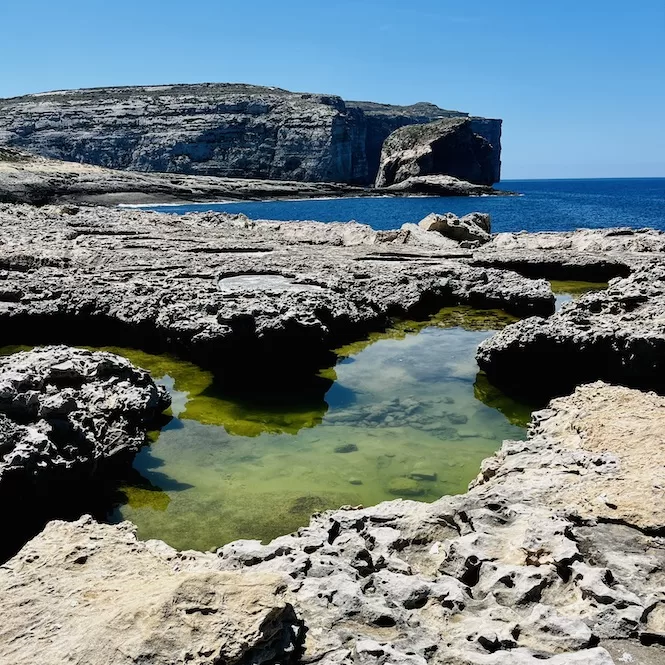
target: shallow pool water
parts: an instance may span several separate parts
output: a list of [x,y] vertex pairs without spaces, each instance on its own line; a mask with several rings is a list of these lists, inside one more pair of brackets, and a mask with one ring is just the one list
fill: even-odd
[[550,282],[552,290],[555,295],[557,312],[565,302],[566,303],[578,298],[587,293],[597,291],[601,291],[607,289],[609,283],[603,282],[571,281],[552,280]]
[[386,332],[338,350],[339,364],[321,373],[329,388],[318,396],[268,395],[251,402],[228,398],[215,389],[212,376],[193,365],[169,357],[111,348],[151,371],[154,377],[169,387],[173,396],[173,418],[160,432],[153,435],[154,443],[140,452],[134,464],[135,478],[121,489],[125,500],[113,510],[110,520],[129,519],[137,525],[140,538],[159,538],[178,548],[209,549],[239,538],[271,539],[306,524],[313,512],[345,505],[368,505],[399,497],[431,501],[445,494],[463,492],[478,472],[480,461],[494,452],[505,438],[523,438],[530,409],[503,396],[479,374],[474,358],[479,341],[515,319],[498,311],[476,311],[462,307],[445,309],[426,322],[402,322]]

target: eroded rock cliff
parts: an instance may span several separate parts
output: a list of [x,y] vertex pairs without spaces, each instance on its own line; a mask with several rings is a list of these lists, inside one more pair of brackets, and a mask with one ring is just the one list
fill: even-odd
[[[428,123],[406,126],[393,132],[384,142],[376,181],[376,187],[391,186],[413,177],[445,174],[478,184],[489,185],[500,180],[500,128],[493,144],[478,131],[480,120],[465,118],[447,118]],[[486,119],[485,123],[493,122]]]
[[[238,84],[199,84],[143,87],[103,88],[53,92],[0,100],[0,144],[28,149],[43,156],[119,169],[212,176],[364,184],[374,183],[382,144],[390,133],[403,125],[465,115],[426,104],[404,107],[358,102],[346,103],[338,96],[288,92],[282,89]],[[500,131],[500,122],[474,118],[474,123],[490,132]]]

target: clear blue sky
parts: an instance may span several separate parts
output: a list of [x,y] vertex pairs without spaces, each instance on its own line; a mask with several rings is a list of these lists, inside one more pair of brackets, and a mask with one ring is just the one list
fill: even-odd
[[344,97],[405,104],[424,100],[479,115],[504,118],[503,178],[649,176],[665,176],[665,0],[557,0],[476,0],[472,3],[444,0],[326,0],[1,0],[0,96],[78,87],[177,82],[230,81],[274,85],[293,90],[335,93]]

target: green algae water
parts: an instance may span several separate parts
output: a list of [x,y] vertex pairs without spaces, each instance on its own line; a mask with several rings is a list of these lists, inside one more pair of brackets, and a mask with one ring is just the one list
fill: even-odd
[[564,303],[577,299],[588,292],[601,291],[607,289],[609,283],[603,282],[569,281],[555,280],[551,280],[550,283],[552,291],[555,295],[557,312]]
[[478,311],[462,307],[445,309],[427,322],[401,322],[388,331],[338,350],[338,365],[321,373],[330,387],[317,398],[302,399],[295,396],[266,396],[252,402],[235,400],[216,391],[212,375],[185,361],[124,349],[106,348],[151,371],[154,378],[168,387],[173,397],[172,419],[135,458],[133,481],[121,488],[124,499],[109,516],[112,521],[127,519],[137,524],[140,538],[159,538],[180,549],[209,549],[243,537],[266,541],[304,526],[315,512],[344,505],[368,505],[400,497],[431,501],[445,494],[462,493],[477,474],[481,460],[494,452],[505,438],[523,438],[530,409],[503,396],[480,376],[473,356],[480,341],[515,319],[499,311]]

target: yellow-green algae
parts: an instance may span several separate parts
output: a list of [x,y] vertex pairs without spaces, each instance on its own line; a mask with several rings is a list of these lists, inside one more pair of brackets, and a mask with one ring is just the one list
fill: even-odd
[[[320,373],[333,382],[324,399],[317,395],[305,402],[285,395],[262,396],[260,401],[235,400],[217,391],[211,373],[170,355],[154,355],[131,349],[105,347],[147,369],[172,392],[172,420],[159,432],[150,433],[152,444],[141,451],[133,464],[138,479],[121,488],[126,499],[109,514],[111,520],[129,519],[136,523],[141,538],[160,538],[179,548],[209,549],[239,538],[269,539],[305,525],[313,512],[343,505],[369,505],[398,496],[431,502],[444,494],[461,493],[477,473],[481,460],[494,452],[504,438],[522,438],[531,408],[508,398],[492,386],[478,370],[474,357],[478,342],[516,319],[502,312],[457,307],[445,309],[425,321],[398,321],[388,330],[337,350],[339,364]],[[30,347],[6,347],[0,353],[16,352]]]
[[346,504],[369,505],[398,496],[430,501],[446,494],[462,492],[477,473],[481,459],[493,453],[503,439],[523,437],[523,429],[507,419],[523,424],[522,407],[505,398],[502,408],[509,417],[473,397],[477,371],[474,356],[478,343],[494,330],[516,320],[502,312],[450,307],[425,321],[400,321],[388,330],[338,350],[339,364],[324,373],[334,382],[320,408],[280,401],[255,405],[218,396],[209,374],[173,358],[152,360],[121,349],[109,349],[127,356],[168,385],[176,398],[174,406],[175,419],[163,429],[158,441],[138,455],[134,466],[151,485],[162,488],[171,499],[165,511],[148,504],[153,495],[126,487],[127,502],[115,511],[115,519],[129,519],[138,525],[140,537],[164,539],[176,547],[208,549],[238,538],[268,539],[305,525],[313,512]]
[[608,286],[607,282],[566,281],[561,280],[551,280],[550,283],[553,293],[557,295],[568,295],[574,298],[589,292],[603,290],[605,290]]
[[565,303],[576,299],[589,292],[605,290],[609,284],[605,282],[568,281],[556,280],[551,280],[550,283],[552,291],[555,295],[556,306],[557,312]]

